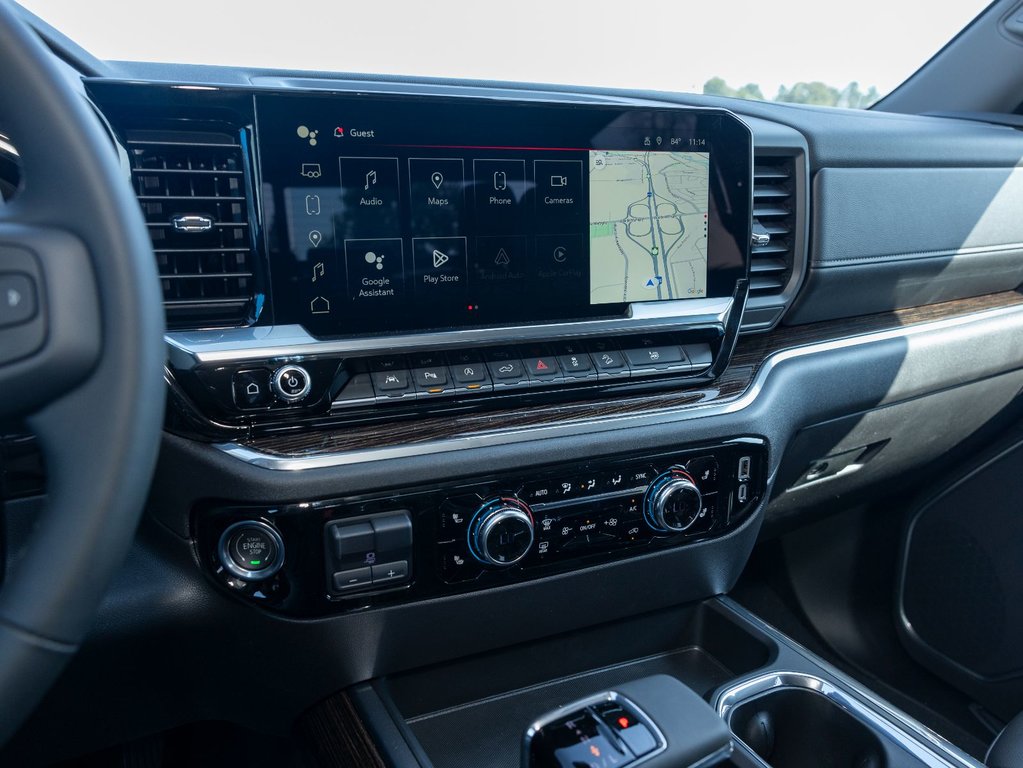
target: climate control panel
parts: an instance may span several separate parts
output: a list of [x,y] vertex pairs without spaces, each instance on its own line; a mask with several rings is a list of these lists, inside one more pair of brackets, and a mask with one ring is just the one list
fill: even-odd
[[745,523],[766,494],[767,446],[761,439],[746,437],[669,453],[611,458],[480,478],[428,488],[413,488],[331,500],[303,502],[272,507],[217,506],[196,511],[195,533],[204,561],[216,581],[240,597],[295,615],[314,615],[430,598],[449,593],[484,589],[713,539]]
[[763,467],[764,448],[755,442],[737,441],[731,444],[674,455],[593,465],[580,473],[547,472],[535,479],[520,478],[506,485],[503,493],[491,493],[501,486],[485,485],[474,492],[444,498],[437,513],[436,560],[438,573],[445,583],[485,582],[502,570],[525,575],[584,558],[609,557],[663,545],[672,546],[721,533],[740,521],[762,497],[764,472],[754,475],[753,467]]

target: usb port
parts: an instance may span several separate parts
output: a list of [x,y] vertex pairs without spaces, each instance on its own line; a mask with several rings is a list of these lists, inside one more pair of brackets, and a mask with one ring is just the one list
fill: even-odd
[[738,466],[738,480],[741,482],[748,481],[751,476],[751,457],[745,456],[740,458]]
[[741,484],[738,486],[737,497],[738,503],[743,504],[748,501],[748,486],[745,484]]

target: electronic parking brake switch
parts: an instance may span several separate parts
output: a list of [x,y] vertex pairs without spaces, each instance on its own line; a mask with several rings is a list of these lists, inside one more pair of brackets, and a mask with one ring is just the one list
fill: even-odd
[[400,511],[373,515],[356,519],[333,521],[326,525],[326,538],[328,587],[332,594],[339,595],[371,589],[386,589],[405,584],[410,580],[412,547],[412,525],[408,512]]

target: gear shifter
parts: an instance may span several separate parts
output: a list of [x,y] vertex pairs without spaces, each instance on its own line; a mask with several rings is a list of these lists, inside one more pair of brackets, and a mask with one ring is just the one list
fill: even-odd
[[522,768],[621,768],[641,764],[647,768],[693,766],[711,766],[727,758],[731,751],[730,732],[719,716],[694,692],[672,677],[657,675],[632,682],[561,707],[536,720],[525,734],[522,750]]

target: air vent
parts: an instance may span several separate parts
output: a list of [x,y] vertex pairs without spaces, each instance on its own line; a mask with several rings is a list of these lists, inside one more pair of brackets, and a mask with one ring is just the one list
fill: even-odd
[[127,144],[135,187],[153,243],[162,285],[168,327],[176,329],[235,326],[247,323],[254,297],[254,255],[245,180],[242,148],[233,135],[216,133],[179,135],[160,133],[158,137],[129,137]]
[[753,204],[754,238],[758,233],[770,235],[770,240],[765,244],[753,245],[751,255],[751,296],[769,296],[781,294],[792,274],[796,225],[795,204],[795,158],[790,155],[756,155],[754,165],[754,200]]

